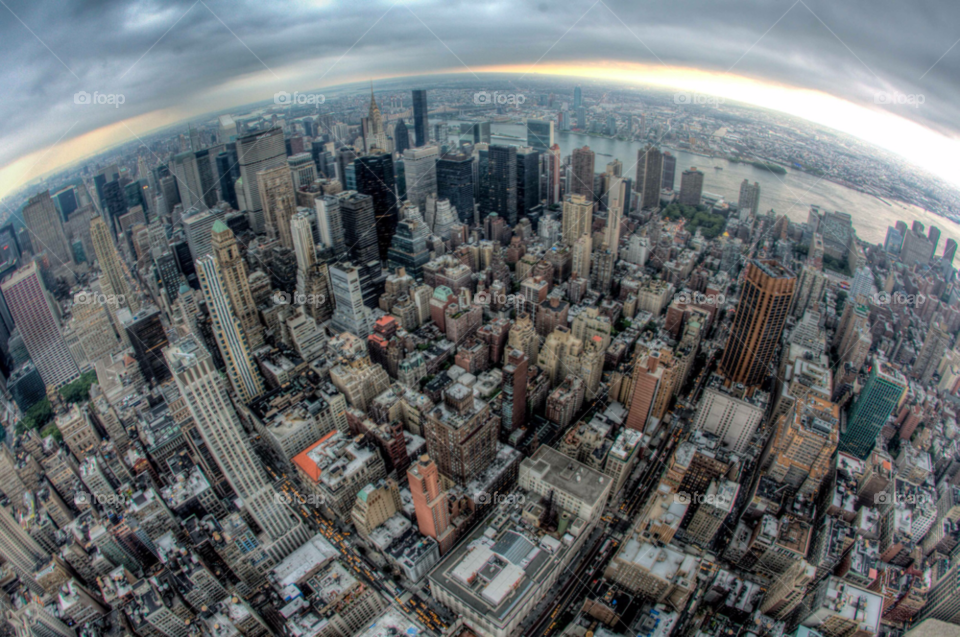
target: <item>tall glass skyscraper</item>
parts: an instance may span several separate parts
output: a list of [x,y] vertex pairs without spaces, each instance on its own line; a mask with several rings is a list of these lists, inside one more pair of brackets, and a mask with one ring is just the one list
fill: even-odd
[[862,391],[852,407],[846,430],[841,436],[838,449],[864,460],[873,449],[882,428],[895,409],[907,388],[907,381],[898,369],[886,362],[879,362],[873,366]]
[[535,148],[520,148],[517,152],[516,162],[517,168],[517,218],[526,215],[540,204],[540,154]]
[[526,121],[527,131],[527,145],[540,152],[546,152],[554,143],[554,122],[551,120],[544,121],[544,120],[531,119]]
[[437,161],[436,167],[438,199],[448,199],[451,205],[456,209],[458,217],[464,223],[473,224],[474,204],[473,161],[471,156],[464,154],[447,154]]
[[351,192],[340,198],[340,211],[345,240],[349,250],[350,258],[356,266],[363,294],[364,304],[370,307],[377,307],[377,280],[380,276],[380,261],[377,248],[376,220],[373,199],[368,195]]
[[412,93],[414,120],[414,129],[416,140],[416,147],[424,146],[428,141],[428,116],[427,93],[425,89],[414,89]]
[[515,226],[517,222],[517,150],[516,146],[492,145],[488,149],[487,210],[481,210],[481,219],[490,213],[496,213],[505,219],[508,225]]
[[378,249],[381,261],[386,259],[392,237],[398,222],[398,209],[394,168],[391,154],[386,153],[378,155],[370,155],[356,158],[354,162],[356,185],[356,191],[372,197],[376,221]]

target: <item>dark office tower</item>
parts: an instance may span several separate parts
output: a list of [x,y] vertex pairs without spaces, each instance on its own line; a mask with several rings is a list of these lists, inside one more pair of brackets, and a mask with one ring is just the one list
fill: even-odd
[[238,210],[239,206],[235,190],[234,181],[232,178],[230,168],[230,155],[226,152],[220,152],[216,158],[216,163],[218,175],[220,196],[225,202],[229,203],[233,209]]
[[180,241],[171,244],[171,249],[175,256],[180,270],[189,285],[195,289],[199,289],[199,282],[196,273],[195,265],[190,251],[189,244],[185,241]]
[[264,213],[260,195],[258,173],[281,167],[287,167],[287,162],[282,128],[274,128],[267,131],[262,131],[239,137],[236,142],[240,171],[243,187],[243,196],[252,228],[259,234],[265,231]]
[[748,263],[741,294],[732,326],[720,364],[720,370],[728,382],[742,384],[748,387],[758,386],[771,376],[774,359],[795,287],[796,279],[795,275],[775,260],[752,260]]
[[304,131],[304,135],[308,137],[314,137],[315,135],[314,121],[310,118],[303,118],[301,121]]
[[134,351],[134,358],[137,362],[145,380],[154,385],[158,385],[169,379],[171,375],[164,359],[163,350],[169,343],[162,323],[160,310],[156,307],[144,307],[128,321],[123,324]]
[[933,255],[935,254],[938,246],[941,233],[940,229],[935,226],[931,225],[928,230],[928,238],[932,246]]
[[409,137],[409,133],[406,125],[402,119],[400,119],[395,126],[393,135],[394,141],[394,151],[398,154],[402,154],[407,149],[411,147]]
[[957,251],[958,244],[953,238],[947,238],[945,245],[945,249],[943,257],[944,261],[952,265],[954,259]]
[[414,121],[414,129],[416,140],[416,147],[423,147],[428,141],[428,115],[427,92],[423,89],[414,89],[412,93]]
[[398,221],[398,207],[395,178],[392,157],[388,152],[380,155],[370,155],[358,158],[354,161],[358,193],[370,195],[373,199],[379,257],[381,261],[386,260],[392,237],[396,229]]
[[157,276],[161,286],[167,293],[169,302],[173,303],[179,295],[179,289],[182,281],[182,277],[179,268],[175,255],[169,251],[165,251],[154,258]]
[[590,202],[594,201],[594,179],[595,153],[587,146],[573,150],[572,159],[571,194],[577,194],[585,196]]
[[471,156],[464,154],[446,154],[436,163],[438,199],[448,199],[451,206],[455,208],[460,221],[469,225],[473,224],[474,214],[474,202],[473,161]]
[[58,191],[53,197],[54,202],[64,222],[68,221],[71,214],[79,207],[75,187],[71,186]]
[[123,190],[126,203],[128,210],[138,206],[143,210],[145,218],[149,219],[149,212],[151,208],[144,194],[148,192],[148,186],[145,180],[137,180],[125,184]]
[[400,221],[393,237],[388,257],[388,265],[394,273],[398,268],[404,268],[407,274],[416,279],[421,279],[423,275],[423,265],[430,261],[430,252],[427,246],[427,239],[429,231],[421,215],[417,212]]
[[517,215],[518,219],[526,215],[540,204],[540,195],[539,188],[540,184],[539,165],[540,152],[532,148],[522,148],[517,150]]
[[355,148],[351,146],[342,146],[337,153],[337,176],[344,190],[348,190],[346,180],[347,166],[355,160],[357,156]]
[[[20,251],[17,240],[15,228],[12,223],[0,228],[0,282],[20,267]],[[9,339],[14,327],[14,322],[8,306],[0,291],[0,351],[9,352]],[[0,359],[5,358],[0,355]]]
[[672,155],[668,150],[662,154],[662,172],[661,187],[662,189],[673,190],[675,184],[676,162],[676,157]]
[[481,208],[481,222],[489,213],[495,213],[504,218],[509,226],[514,227],[517,222],[517,148],[513,146],[491,145],[488,150],[487,173],[487,188],[486,209]]
[[119,220],[128,210],[125,197],[122,186],[118,179],[107,183],[103,185],[104,199],[103,206],[106,217],[109,221],[109,226],[115,239],[118,237],[120,230]]
[[908,382],[899,370],[885,361],[874,364],[860,394],[855,401],[851,409],[846,429],[840,437],[838,449],[862,459],[866,458],[872,450],[881,431],[907,389]]
[[531,119],[526,121],[527,131],[527,145],[540,152],[547,152],[554,143],[554,124],[553,120],[541,120]]
[[376,219],[374,212],[374,202],[371,196],[364,194],[354,194],[340,199],[340,212],[346,244],[349,248],[350,259],[358,269],[364,304],[375,308],[378,304],[376,285],[381,273],[380,261],[378,252]]
[[649,144],[646,148],[638,150],[637,164],[636,185],[641,195],[639,204],[641,209],[653,209],[660,207],[660,193],[662,186],[662,176],[663,160],[660,150]]
[[503,395],[501,412],[502,418],[502,427],[509,431],[515,431],[523,427],[526,417],[526,401],[527,375],[529,360],[527,356],[522,350],[512,349],[506,353],[503,369],[502,389]]
[[912,230],[916,233],[922,235],[925,229],[924,224],[918,220],[914,220],[912,223]]
[[577,85],[574,90],[573,103],[573,108],[576,109],[580,108],[582,105],[582,91],[581,86]]
[[681,179],[681,186],[679,196],[679,203],[682,205],[696,206],[701,204],[703,188],[704,174],[695,167],[691,167],[690,169],[683,172]]
[[172,214],[174,207],[181,203],[179,194],[179,190],[177,186],[176,179],[173,175],[166,175],[160,179],[159,188],[166,210],[157,212],[160,214]]
[[102,213],[104,209],[104,200],[103,187],[106,183],[107,179],[105,175],[101,173],[94,176],[93,181],[97,197],[98,206],[99,204]]
[[209,208],[215,207],[219,199],[219,177],[216,170],[215,158],[211,158],[209,149],[204,149],[196,152],[196,158],[198,171],[200,178],[200,196],[203,200],[206,207]]

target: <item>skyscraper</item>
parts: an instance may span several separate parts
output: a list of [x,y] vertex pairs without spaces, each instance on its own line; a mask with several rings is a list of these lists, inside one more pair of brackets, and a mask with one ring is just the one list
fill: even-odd
[[736,313],[720,364],[720,370],[729,382],[742,384],[748,387],[759,386],[770,376],[773,363],[794,291],[796,279],[794,274],[775,260],[751,260],[748,264]]
[[943,257],[944,261],[952,265],[954,259],[957,251],[958,244],[953,238],[947,238],[945,245],[945,249]]
[[362,280],[361,271],[350,263],[346,262],[330,266],[330,281],[335,301],[335,308],[332,321],[333,328],[339,332],[346,331],[365,339],[373,330],[373,320],[362,287]]
[[264,392],[264,385],[256,366],[250,348],[239,320],[232,310],[215,258],[211,255],[206,255],[196,260],[197,272],[207,305],[213,320],[213,332],[226,368],[227,375],[234,390],[244,404],[248,404]]
[[59,387],[79,378],[79,369],[60,331],[52,299],[44,286],[36,264],[32,261],[9,276],[0,286],[5,301],[29,354],[45,385]]
[[[363,292],[364,304],[370,307],[378,307],[376,282],[381,273],[377,244],[376,223],[372,198],[368,195],[353,192],[340,199],[340,209],[346,243],[349,248],[350,259],[355,264]],[[334,273],[331,269],[331,280]]]
[[683,172],[681,179],[681,187],[678,202],[682,205],[696,206],[701,204],[702,197],[704,174],[695,167],[691,167],[690,169]]
[[440,475],[437,465],[425,453],[408,470],[407,474],[415,509],[417,522],[420,533],[437,541],[441,553],[448,551],[456,541],[455,527],[451,524],[448,510],[447,493],[440,487]]
[[260,347],[264,342],[263,327],[259,320],[258,311],[251,292],[246,265],[242,257],[234,234],[222,220],[217,220],[212,227],[212,253],[216,260],[223,285],[233,313],[239,320],[245,335],[248,347],[253,351]]
[[544,154],[545,168],[547,175],[547,184],[546,200],[547,206],[560,203],[560,192],[562,161],[560,148],[558,144],[554,144],[550,148],[548,152]]
[[145,306],[135,314],[127,315],[125,310],[122,314],[122,327],[126,334],[126,340],[132,346],[135,359],[145,380],[152,385],[159,385],[170,378],[170,372],[164,361],[162,351],[168,344],[168,340],[161,317],[161,311],[155,306]]
[[461,485],[466,485],[492,463],[498,452],[498,440],[501,418],[492,411],[492,401],[483,402],[481,398],[475,397],[472,390],[459,383],[455,383],[444,390],[442,401],[422,417],[423,436],[426,440],[428,452],[435,461],[442,474]]
[[368,153],[373,153],[375,149],[379,149],[380,153],[387,151],[387,139],[382,116],[379,108],[376,103],[371,82],[371,91],[368,121],[367,137],[365,141]]
[[394,144],[394,152],[401,156],[404,152],[404,151],[411,147],[408,129],[403,119],[400,119],[395,126],[393,134]]
[[873,366],[860,394],[856,399],[851,410],[846,429],[840,437],[839,450],[861,459],[867,458],[875,444],[882,428],[897,406],[907,389],[908,382],[897,368],[884,361],[879,361]]
[[[203,191],[197,156],[192,150],[175,155],[169,163],[169,168],[176,180],[180,199],[185,209],[195,207],[202,210],[208,208],[202,195]],[[116,214],[113,210],[108,210],[115,224],[117,219]],[[110,194],[105,184],[104,190],[108,203],[110,200]]]
[[751,185],[747,179],[744,179],[740,187],[738,202],[738,206],[740,211],[741,219],[746,219],[745,214],[757,215],[759,211],[760,186],[758,181]]
[[580,86],[581,85],[577,85],[574,90],[573,99],[573,108],[576,109],[580,108],[582,105],[582,90]]
[[669,151],[665,151],[662,156],[662,174],[661,187],[662,189],[673,190],[675,184],[676,162],[676,157],[672,155]]
[[419,148],[409,149],[403,154],[403,160],[405,171],[407,200],[422,211],[426,209],[426,200],[428,195],[436,195],[438,190],[437,162],[439,157],[439,149],[435,146],[428,146]]
[[629,192],[627,181],[620,177],[613,177],[610,181],[608,193],[607,220],[604,241],[615,254],[619,252],[620,238],[620,228],[624,212],[627,212]]
[[282,559],[305,542],[309,534],[291,510],[279,502],[269,485],[261,462],[255,458],[237,414],[221,382],[219,373],[213,364],[210,354],[191,334],[164,351],[177,386],[186,402],[204,441],[227,480],[249,513],[274,544],[266,550],[275,559]]
[[102,291],[106,298],[106,303],[112,316],[116,317],[116,312],[119,308],[128,307],[134,315],[140,308],[139,298],[128,283],[129,275],[126,267],[120,258],[105,221],[102,216],[94,216],[90,223],[91,238],[102,274],[100,280]]
[[428,114],[427,93],[425,89],[414,89],[412,93],[414,124],[414,129],[416,140],[416,146],[419,147],[426,145],[428,141]]
[[265,231],[269,237],[279,239],[282,246],[289,249],[293,249],[292,238],[290,232],[290,221],[296,212],[296,197],[291,172],[285,163],[284,165],[262,171],[256,175],[261,201]]
[[940,229],[935,226],[931,225],[928,229],[928,238],[932,246],[932,253],[935,254],[939,243],[941,233]]
[[584,195],[591,204],[594,200],[594,177],[595,153],[587,146],[573,150],[572,161],[571,194]]
[[473,160],[471,156],[461,153],[445,155],[436,162],[437,194],[438,200],[446,199],[456,209],[459,220],[466,224],[472,224],[474,220],[474,201]]
[[924,338],[923,345],[911,369],[911,376],[916,379],[923,385],[927,385],[938,368],[945,352],[950,350],[953,338],[951,333],[938,323],[934,322],[930,326]]
[[39,562],[49,558],[48,552],[35,540],[31,537],[14,516],[14,512],[9,505],[0,506],[0,549],[6,561],[10,563],[19,576],[22,582],[26,583],[35,594],[42,594],[43,590],[34,579],[33,575]]
[[237,138],[236,145],[244,194],[244,199],[251,226],[255,232],[264,232],[266,228],[264,222],[264,215],[257,174],[274,168],[286,166],[286,152],[282,128],[277,127],[264,132],[257,132]]
[[230,204],[233,209],[238,209],[239,205],[235,189],[235,181],[233,178],[231,167],[232,161],[230,153],[226,152],[220,152],[216,158],[216,163],[220,188],[220,195],[222,200]]
[[532,148],[525,147],[517,149],[517,217],[525,216],[540,205],[540,170],[539,165],[540,153]]
[[526,420],[526,392],[529,360],[525,353],[517,349],[511,349],[505,353],[505,363],[502,369],[503,375],[502,426],[512,432],[521,428]]
[[586,196],[578,194],[571,194],[566,197],[563,204],[562,219],[562,234],[564,245],[573,246],[580,237],[591,232],[593,204]]
[[[388,153],[355,158],[354,163],[356,174],[356,191],[371,196],[375,215],[376,237],[379,257],[381,261],[386,259],[390,243],[398,222],[398,211],[396,185],[392,156]],[[410,183],[408,175],[407,183]]]
[[399,222],[388,253],[388,264],[392,270],[403,267],[407,273],[415,279],[421,279],[423,275],[423,267],[430,259],[430,252],[427,246],[427,238],[429,231],[417,208],[406,208],[405,213],[405,218]]
[[517,222],[517,150],[516,146],[491,145],[488,150],[486,211],[481,207],[481,216],[485,213],[495,213],[504,218],[509,226],[515,226]]
[[527,146],[531,147],[538,152],[547,152],[554,143],[554,124],[553,120],[548,120],[528,119],[526,123],[527,133]]
[[662,175],[663,161],[661,151],[653,145],[649,145],[645,148],[638,151],[636,185],[641,194],[640,207],[644,209],[651,209],[658,208],[660,204],[660,191],[662,187]]
[[45,191],[32,196],[21,212],[25,225],[32,235],[31,239],[36,253],[46,251],[50,257],[51,263],[55,267],[68,266],[73,263],[72,252],[64,230],[61,218],[50,196],[49,191]]

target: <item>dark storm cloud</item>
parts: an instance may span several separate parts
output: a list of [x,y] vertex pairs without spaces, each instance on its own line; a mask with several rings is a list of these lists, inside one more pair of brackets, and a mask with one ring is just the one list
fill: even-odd
[[[121,119],[187,103],[191,97],[246,74],[277,72],[308,60],[318,83],[363,77],[506,64],[557,63],[600,59],[684,66],[735,73],[829,93],[873,106],[877,91],[924,94],[922,108],[896,107],[896,112],[952,135],[960,128],[960,45],[939,59],[960,37],[960,6],[943,0],[918,3],[814,0],[703,2],[677,1],[481,2],[245,2],[234,0],[56,2],[5,0],[0,13],[0,165],[53,143],[69,129],[70,138]],[[83,108],[73,103],[77,91],[124,94],[123,108]]]

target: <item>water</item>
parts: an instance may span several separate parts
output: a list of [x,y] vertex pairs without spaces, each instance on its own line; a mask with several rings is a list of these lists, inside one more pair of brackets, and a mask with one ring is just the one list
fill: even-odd
[[[892,201],[888,204],[877,198],[803,172],[790,170],[783,176],[750,165],[732,162],[722,158],[706,157],[667,147],[663,147],[677,157],[675,189],[679,189],[682,170],[695,166],[704,173],[704,191],[723,196],[726,201],[737,203],[741,181],[745,179],[761,185],[760,210],[766,212],[772,208],[777,214],[786,214],[793,222],[806,222],[810,205],[818,205],[822,210],[847,212],[851,215],[858,237],[873,244],[884,242],[888,226],[893,226],[898,219],[909,224],[918,219],[926,226],[935,225],[942,231],[937,253],[942,253],[947,237],[960,242],[960,225],[914,206]],[[623,165],[624,176],[635,179],[637,154],[646,145],[636,142],[630,142],[569,132],[555,134],[563,156],[569,155],[573,149],[587,145],[597,154],[595,171],[603,171],[607,163],[619,158]],[[518,124],[492,124],[493,143],[522,144],[526,142],[511,138],[498,138],[497,134],[526,138],[525,126]]]

